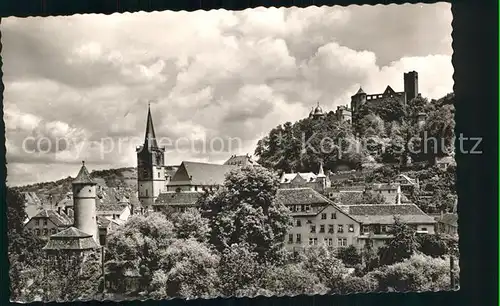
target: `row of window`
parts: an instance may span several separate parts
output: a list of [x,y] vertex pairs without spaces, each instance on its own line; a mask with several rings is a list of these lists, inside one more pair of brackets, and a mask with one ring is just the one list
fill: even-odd
[[[344,225],[340,224],[338,224],[337,227],[337,233],[344,233]],[[323,224],[322,223],[319,227],[319,233],[325,233],[326,231],[326,226]],[[353,233],[354,231],[354,226],[353,224],[349,224],[348,226],[347,224],[347,230],[349,233]],[[317,228],[316,225],[312,224],[310,226],[310,233],[315,233],[317,232]],[[334,233],[334,224],[328,224],[328,233]]]
[[58,233],[56,228],[49,229],[45,228],[43,230],[37,229],[34,230],[35,235],[38,236],[46,236],[50,234],[51,235]]
[[[348,245],[347,240],[347,238],[337,238],[337,246],[340,247],[344,247]],[[330,237],[326,237],[324,238],[323,239],[323,243],[328,246],[334,246],[334,238]],[[316,237],[310,237],[309,240],[309,245],[314,246],[318,245],[318,238]],[[296,238],[295,242],[296,244],[300,244],[302,243],[302,239],[301,234],[296,234]],[[294,234],[289,234],[288,239],[288,244],[293,244],[294,242]]]

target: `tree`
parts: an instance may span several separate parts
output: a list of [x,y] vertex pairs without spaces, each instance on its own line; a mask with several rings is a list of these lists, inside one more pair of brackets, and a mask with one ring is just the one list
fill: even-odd
[[234,244],[225,249],[224,250],[221,256],[218,272],[220,283],[220,291],[223,296],[231,296],[236,295],[239,291],[243,290],[247,292],[254,293],[259,289],[259,281],[263,276],[265,272],[265,266],[260,264],[258,261],[259,254],[251,250],[251,247],[245,243]]
[[192,208],[184,212],[175,214],[172,216],[172,220],[174,227],[174,233],[178,239],[186,239],[193,238],[201,242],[205,242],[209,239],[210,231],[208,220],[202,216],[198,209]]
[[416,238],[414,229],[407,224],[402,222],[396,215],[394,218],[394,224],[390,227],[389,234],[393,236],[387,241],[385,246],[381,247],[379,250],[380,261],[382,265],[387,265],[395,263],[411,257],[416,252],[420,246]]
[[175,240],[167,249],[161,252],[161,261],[158,270],[154,272],[153,279],[151,285],[151,293],[154,298],[177,297],[181,297],[190,299],[195,298],[206,298],[213,297],[218,295],[217,290],[218,281],[217,274],[217,267],[219,262],[219,258],[210,248],[207,244],[198,241],[192,238],[186,240],[182,239]]
[[[133,216],[122,226],[111,232],[108,238],[108,244],[106,254],[107,266],[109,270],[109,278],[117,281],[120,286],[123,285],[124,274],[128,271],[136,271],[139,275],[139,287],[148,289],[154,272],[158,270],[161,257],[161,251],[167,249],[174,239],[173,224],[169,221],[160,213],[154,213],[146,216],[137,215]],[[125,293],[125,288],[121,287],[118,290]]]
[[341,283],[341,288],[340,290],[341,294],[360,293],[368,293],[372,292],[376,290],[378,285],[377,281],[370,275],[366,275],[362,277],[349,275],[344,278]]
[[7,217],[8,225],[8,237],[15,233],[19,234],[23,232],[24,221],[26,220],[27,216],[25,210],[25,203],[23,195],[19,192],[7,186],[6,191]]
[[420,254],[412,256],[404,261],[387,266],[384,266],[377,270],[370,272],[369,276],[377,280],[378,284],[377,291],[390,291],[405,292],[450,290],[450,279],[449,274],[450,268],[448,258],[444,259],[440,258],[434,258]]
[[350,245],[349,247],[339,249],[338,253],[338,257],[346,266],[353,267],[361,263],[362,259],[360,254],[354,245]]
[[439,257],[443,256],[449,252],[447,242],[440,235],[436,234],[425,234],[423,235],[418,235],[417,238],[419,245],[419,251],[426,255],[433,257]]
[[326,246],[323,245],[319,247],[307,249],[305,253],[304,264],[304,268],[308,271],[315,274],[318,278],[320,282],[324,284],[329,289],[329,293],[340,293],[342,279],[349,273],[342,261],[334,256],[333,252],[329,250]]
[[210,219],[211,237],[211,242],[218,250],[222,252],[233,244],[247,243],[251,249],[259,254],[259,260],[263,262],[276,260],[280,255],[285,237],[292,220],[287,208],[274,200],[279,184],[278,178],[276,174],[260,166],[248,166],[230,172],[227,176],[223,187],[205,197],[201,202],[203,213]]
[[273,266],[267,269],[266,270],[262,280],[262,287],[272,293],[272,295],[286,296],[290,296],[306,294],[324,294],[328,292],[328,288],[320,282],[318,277],[316,275],[305,269],[302,263],[291,263],[283,266]]
[[92,251],[84,255],[80,255],[76,253],[69,253],[63,250],[48,256],[42,252],[30,268],[26,271],[32,275],[32,283],[26,296],[28,301],[39,300],[45,302],[54,301],[65,302],[79,300],[88,300],[97,298],[101,284],[101,271],[100,256],[96,251]]

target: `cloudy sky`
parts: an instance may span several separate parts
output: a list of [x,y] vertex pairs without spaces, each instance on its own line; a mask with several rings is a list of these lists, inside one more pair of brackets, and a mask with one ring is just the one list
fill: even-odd
[[253,153],[257,140],[278,124],[304,118],[318,100],[325,110],[333,110],[339,105],[346,105],[361,84],[367,93],[380,93],[389,85],[399,92],[403,89],[403,72],[418,70],[420,92],[428,98],[438,98],[452,91],[451,6],[447,2],[429,5],[409,5],[292,8],[286,9],[263,8],[236,12],[226,11],[166,12],[38,18],[6,18],[1,23],[4,71],[4,109],[7,141],[8,185],[17,185],[75,176],[83,159],[92,170],[136,165],[135,147],[143,139],[148,100],[151,104],[157,137],[162,137],[168,151],[166,158],[168,164],[177,164],[184,160],[220,162],[232,154]]

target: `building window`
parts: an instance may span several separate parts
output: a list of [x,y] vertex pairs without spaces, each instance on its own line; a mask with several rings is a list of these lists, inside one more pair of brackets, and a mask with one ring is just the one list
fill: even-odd
[[334,225],[333,224],[329,224],[328,233],[334,233]]
[[310,211],[311,207],[310,205],[305,205],[305,211],[308,212]]
[[317,240],[319,239],[315,238],[311,238],[313,237],[309,238],[309,245],[315,245],[313,246],[317,245]]
[[338,225],[338,228],[337,233],[343,233],[344,232],[343,225]]
[[420,231],[423,231],[427,232],[427,228],[425,227],[424,227],[420,229],[422,230]]
[[56,234],[57,230],[54,228],[52,228],[51,231],[52,234]]
[[386,233],[387,231],[387,226],[385,225],[381,225],[381,231],[382,233]]
[[293,242],[293,234],[289,234],[288,241],[289,244],[292,244]]
[[145,192],[147,198],[148,195],[148,190],[146,188]]
[[46,226],[47,226],[48,222],[48,220],[46,219],[43,220],[43,225]]
[[370,227],[366,225],[365,224],[362,228],[363,233],[369,233],[370,231]]
[[301,227],[301,220],[297,219],[299,220],[296,220],[296,225],[297,227]]
[[348,232],[352,232],[350,233],[354,232],[354,225],[352,224],[351,223],[348,227]]
[[316,225],[310,225],[310,232],[312,233],[316,233]]
[[198,186],[194,186],[194,191],[198,191]]
[[44,228],[43,231],[43,236],[47,236],[48,232],[48,229]]
[[325,225],[321,224],[323,225],[320,225],[320,229],[319,232],[321,233],[325,233]]
[[326,213],[322,213],[321,218],[322,219],[324,220],[327,219],[327,214]]
[[40,229],[36,229],[35,232],[35,234],[36,236],[40,236]]
[[333,246],[333,238],[325,238],[324,240],[326,245],[329,246]]
[[160,178],[160,172],[158,172],[158,178]]
[[345,238],[338,238],[338,247],[346,247],[347,245],[347,239]]
[[296,242],[297,244],[301,244],[301,234],[296,234]]
[[38,226],[39,226],[39,219],[35,219],[35,225]]
[[331,219],[336,219],[336,213],[334,212],[335,213],[331,213]]

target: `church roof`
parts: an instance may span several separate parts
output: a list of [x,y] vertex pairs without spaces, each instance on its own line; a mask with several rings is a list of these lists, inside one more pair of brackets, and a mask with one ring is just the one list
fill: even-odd
[[229,165],[225,165],[205,163],[184,161],[179,168],[168,184],[172,186],[189,184],[187,185],[208,186],[222,185],[225,181],[225,177],[231,170],[240,168],[239,166]]
[[96,184],[91,178],[91,177],[86,167],[85,168],[85,163],[86,162],[82,161],[82,166],[77,176],[73,181],[72,184]]
[[144,147],[147,148],[158,148],[158,144],[156,138],[154,128],[152,117],[150,109],[150,107],[148,104],[148,111],[146,129],[144,143]]

